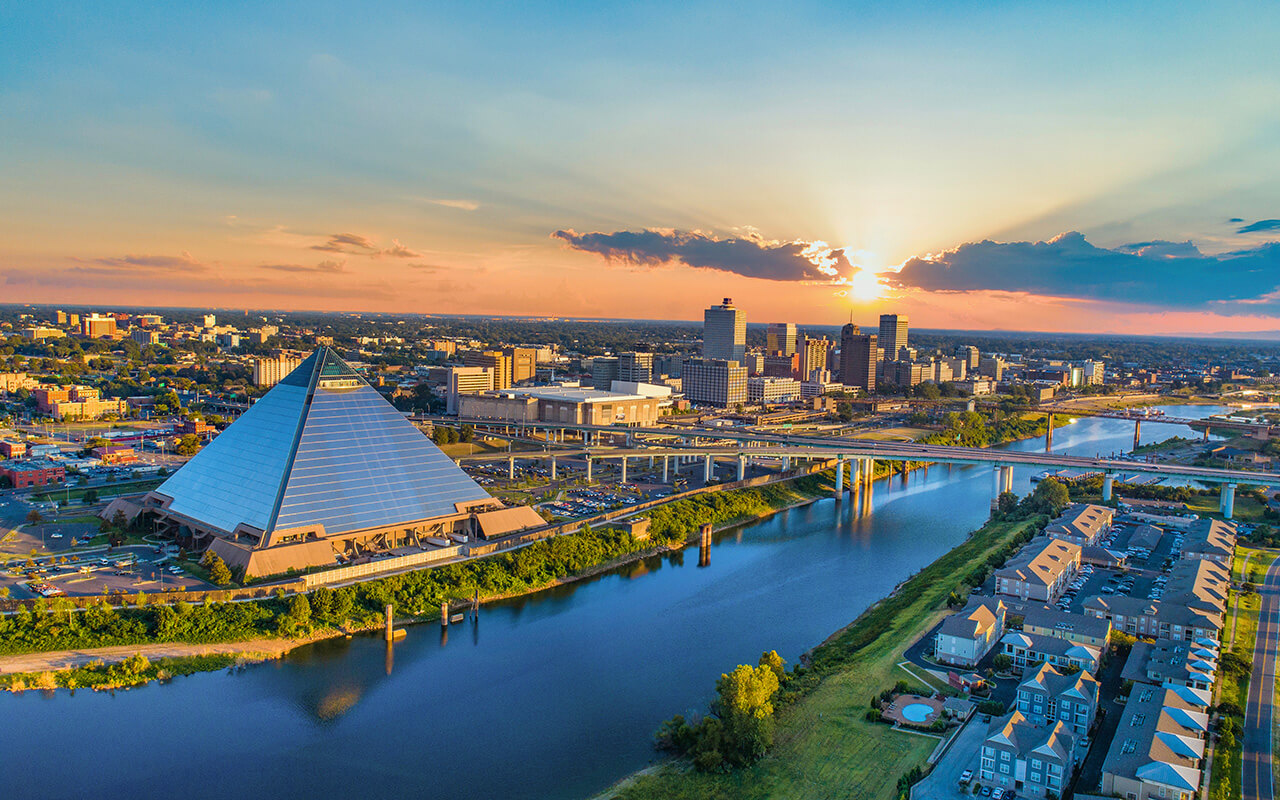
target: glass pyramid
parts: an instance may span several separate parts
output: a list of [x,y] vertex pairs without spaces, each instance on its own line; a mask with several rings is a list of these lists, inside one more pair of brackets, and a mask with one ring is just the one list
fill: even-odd
[[265,532],[320,523],[328,536],[456,514],[455,503],[489,499],[489,495],[333,351],[326,347],[316,351],[155,491],[172,499],[167,510],[229,535],[242,523]]

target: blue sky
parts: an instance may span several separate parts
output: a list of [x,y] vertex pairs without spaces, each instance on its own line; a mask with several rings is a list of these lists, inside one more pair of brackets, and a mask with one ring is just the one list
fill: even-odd
[[[1141,297],[1017,280],[1021,263],[959,286],[940,278],[900,281],[893,270],[912,258],[954,251],[972,241],[1039,242],[1073,230],[1105,250],[1150,240],[1189,241],[1209,256],[1262,247],[1280,231],[1239,229],[1280,216],[1279,7],[1272,4],[953,3],[949,4],[669,4],[315,3],[11,4],[0,13],[0,276],[16,299],[120,302],[124,294],[159,304],[214,298],[221,304],[694,318],[705,303],[730,293],[764,317],[824,322],[847,317],[848,308],[902,307],[946,326],[988,327],[1006,319],[1018,292],[1055,328],[1121,318],[1128,330],[1154,325],[1211,329],[1275,327],[1268,301],[1230,308],[1159,296],[1159,280],[1146,281]],[[672,260],[610,259],[570,246],[557,230],[608,235],[649,230],[788,245],[822,241],[844,256],[834,282],[779,280]],[[882,291],[845,291],[860,269],[882,275]],[[318,252],[336,233],[361,237],[370,247]],[[986,293],[960,315],[951,292]],[[1279,289],[1261,275],[1254,298]]]

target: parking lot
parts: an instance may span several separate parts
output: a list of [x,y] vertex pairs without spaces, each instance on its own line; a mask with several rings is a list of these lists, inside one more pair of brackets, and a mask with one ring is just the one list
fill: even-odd
[[93,596],[116,592],[134,593],[217,588],[190,575],[171,562],[176,551],[157,552],[150,546],[133,546],[116,549],[112,552],[99,551],[81,554],[70,554],[12,561],[0,574],[0,586],[8,587],[13,598],[73,596]]

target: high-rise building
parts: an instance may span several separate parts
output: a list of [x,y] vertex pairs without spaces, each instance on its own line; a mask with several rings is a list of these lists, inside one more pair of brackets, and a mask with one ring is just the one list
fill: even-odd
[[797,335],[795,323],[770,323],[767,328],[767,339],[766,354],[771,355],[779,352],[785,355],[790,355],[797,352]]
[[808,380],[814,370],[828,370],[828,358],[832,342],[824,337],[816,339],[806,337],[803,341],[801,352],[802,379]]
[[747,368],[733,360],[693,358],[685,361],[682,368],[684,394],[690,402],[699,403],[721,407],[729,407],[747,401]]
[[793,378],[797,380],[805,377],[801,370],[800,354],[796,353],[785,355],[778,353],[765,355],[762,376],[785,378]]
[[748,378],[747,385],[749,400],[754,403],[773,403],[790,402],[801,398],[801,386],[799,381],[786,377],[758,376]]
[[90,338],[103,338],[115,335],[117,331],[116,320],[114,316],[91,313],[83,318],[81,325],[81,334]]
[[300,354],[279,353],[270,358],[258,358],[253,361],[253,381],[256,386],[274,386],[295,369],[302,364],[303,358]]
[[906,347],[908,339],[908,316],[899,314],[886,314],[879,317],[879,345],[883,350],[886,358],[896,358],[900,348]]
[[703,359],[734,361],[742,363],[746,349],[746,325],[745,314],[734,306],[731,298],[724,298],[722,305],[713,305],[704,311]]
[[468,351],[463,358],[464,365],[472,367],[483,367],[493,370],[494,382],[492,389],[503,389],[510,388],[512,384],[512,359],[501,351]]
[[857,325],[850,323],[843,326],[841,333],[841,380],[845,385],[863,389],[869,393],[875,390],[877,342],[877,334],[862,334]]
[[618,380],[626,382],[645,383],[651,383],[654,375],[654,357],[652,353],[640,352],[623,352],[618,355]]
[[615,380],[619,380],[619,359],[615,357],[600,357],[591,358],[591,373],[592,387],[597,390],[608,391]]
[[518,347],[506,347],[503,352],[511,361],[512,383],[517,384],[534,379],[537,370],[538,352],[536,348]]
[[211,328],[216,327],[216,315],[212,314],[205,314],[202,321],[204,328]]
[[980,375],[991,378],[997,381],[1003,380],[1004,372],[1007,365],[1004,359],[997,356],[980,357],[979,367],[978,371]]
[[972,372],[978,369],[980,358],[980,352],[978,348],[970,345],[960,345],[955,348],[954,353],[956,357],[964,359],[968,370]]
[[68,319],[66,312],[60,310],[55,312],[55,323],[60,325],[64,325],[67,323]]

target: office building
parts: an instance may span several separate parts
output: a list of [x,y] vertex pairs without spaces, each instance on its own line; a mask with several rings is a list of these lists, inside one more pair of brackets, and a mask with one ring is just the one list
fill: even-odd
[[595,390],[607,391],[614,381],[619,380],[619,359],[615,357],[596,356],[592,358],[590,362],[591,385]]
[[163,324],[163,319],[161,315],[153,314],[141,314],[135,316],[134,320],[138,325],[148,327],[156,327]]
[[1003,380],[1004,372],[1007,367],[1007,364],[1004,359],[996,356],[984,356],[979,359],[978,374],[996,381]]
[[202,326],[205,328],[211,328],[216,327],[216,316],[213,314],[205,314],[202,318]]
[[662,398],[653,395],[599,390],[577,387],[550,386],[506,389],[458,397],[459,417],[515,423],[540,421],[593,425],[645,426],[655,423],[659,417]]
[[789,402],[801,399],[801,389],[800,382],[790,377],[757,376],[747,378],[748,399],[753,403],[774,403]]
[[857,325],[850,323],[843,326],[841,334],[841,380],[846,386],[861,389],[871,394],[875,389],[877,357],[877,334],[862,334]]
[[140,327],[130,330],[129,338],[141,347],[158,344],[159,342],[159,333],[155,331]]
[[618,355],[617,380],[625,382],[642,383],[651,383],[654,376],[654,357],[652,353],[638,352],[623,352]]
[[476,367],[452,367],[448,369],[446,383],[446,413],[452,415],[458,414],[459,403],[458,398],[463,395],[476,394],[503,387],[496,387],[494,371],[492,367]]
[[114,336],[117,332],[117,324],[114,316],[91,313],[83,318],[81,322],[81,335],[91,338],[106,338]]
[[172,537],[190,551],[209,549],[250,578],[332,565],[403,546],[420,553],[432,537],[487,535],[476,515],[500,505],[333,351],[325,347],[315,352],[177,472],[146,497],[143,508],[155,521],[159,535]]
[[520,347],[506,347],[503,352],[510,360],[511,366],[511,379],[513,385],[533,380],[536,374],[538,359],[538,352],[536,348]]
[[980,358],[980,352],[978,348],[970,345],[960,345],[955,348],[954,355],[958,358],[963,359],[966,363],[967,371],[972,372],[976,372],[979,366]]
[[788,356],[797,352],[797,335],[795,323],[770,323],[767,328],[766,335],[766,354],[781,353]]
[[229,349],[236,349],[240,347],[240,336],[236,333],[220,333],[215,335],[215,342],[220,348]]
[[685,396],[690,402],[723,407],[728,407],[747,402],[747,369],[734,360],[696,358],[685,360],[682,370],[682,383]]
[[34,326],[23,327],[19,330],[19,334],[24,338],[36,341],[42,341],[50,339],[58,339],[65,338],[66,334],[61,329],[46,326],[38,325]]
[[253,381],[256,386],[265,387],[274,386],[295,369],[300,366],[303,360],[302,354],[293,354],[281,353],[268,358],[258,358],[253,361]]
[[883,350],[886,358],[896,358],[900,348],[908,346],[908,319],[907,315],[891,314],[880,315],[879,322],[879,345]]
[[746,324],[745,313],[734,306],[731,298],[724,298],[723,304],[711,306],[704,311],[703,358],[709,360],[718,360],[743,362],[746,349]]
[[763,376],[785,378],[790,377],[798,380],[805,377],[801,369],[801,357],[799,353],[794,353],[787,355],[780,353],[765,355],[762,372]]
[[506,389],[512,385],[512,361],[510,357],[499,351],[469,351],[464,354],[463,359],[464,366],[487,368],[492,370],[494,377],[494,389]]

